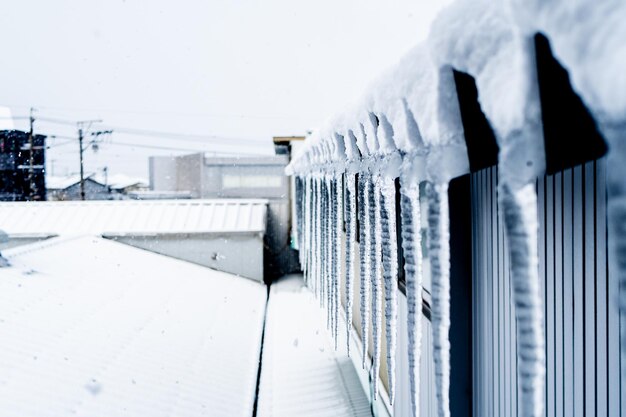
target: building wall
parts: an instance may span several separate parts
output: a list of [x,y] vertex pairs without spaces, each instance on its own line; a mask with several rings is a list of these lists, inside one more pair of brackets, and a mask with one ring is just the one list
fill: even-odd
[[[606,201],[605,160],[598,160],[540,178],[537,183],[539,222],[539,268],[544,303],[546,362],[546,416],[622,416],[620,393],[621,379],[619,370],[620,330],[618,308],[613,299],[619,291],[617,276],[608,275],[606,245]],[[474,307],[474,337],[473,351],[475,375],[475,391],[474,415],[518,415],[519,387],[517,381],[515,304],[512,298],[509,254],[497,200],[497,170],[494,166],[472,174],[472,209],[474,225],[473,250],[474,266],[473,291]]]
[[153,156],[149,158],[149,174],[150,190],[167,191],[177,191],[177,168],[176,159],[172,157],[159,157]]
[[106,236],[120,242],[168,256],[206,266],[210,268],[263,282],[263,237],[257,234],[208,234],[184,234],[132,236]]
[[207,198],[254,198],[287,199],[288,179],[284,174],[284,170],[289,158],[280,156],[271,156],[264,160],[256,158],[206,158],[204,167],[202,187],[202,197]]

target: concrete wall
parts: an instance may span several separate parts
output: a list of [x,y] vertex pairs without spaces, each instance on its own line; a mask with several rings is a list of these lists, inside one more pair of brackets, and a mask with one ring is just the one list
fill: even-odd
[[135,235],[109,235],[105,237],[140,248],[175,258],[206,266],[210,268],[263,282],[263,237],[258,234],[221,234],[200,233],[192,234],[148,235],[141,236]]
[[150,190],[168,191],[177,191],[177,184],[176,180],[177,176],[176,169],[176,158],[170,157],[159,157],[153,156],[149,158],[149,172]]

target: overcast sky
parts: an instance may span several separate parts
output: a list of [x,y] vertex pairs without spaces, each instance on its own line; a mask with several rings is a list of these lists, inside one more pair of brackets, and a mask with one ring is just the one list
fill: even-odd
[[[147,176],[147,156],[195,149],[254,153],[271,152],[270,143],[272,135],[300,135],[317,126],[362,94],[369,83],[386,68],[392,65],[410,48],[426,38],[432,18],[450,0],[321,0],[313,1],[279,0],[204,0],[99,0],[18,0],[4,3],[0,15],[0,40],[3,52],[0,58],[0,104],[11,108],[17,127],[26,129],[28,109],[34,105],[37,117],[71,121],[86,119],[101,119],[105,122],[92,129],[113,128],[115,132],[96,154],[86,154],[87,170],[94,171],[108,166],[111,173]],[[36,131],[60,136],[50,141],[48,169],[59,175],[78,170],[77,144],[71,139],[77,131],[73,125],[40,121],[36,121]],[[124,134],[123,128],[139,129],[143,135]],[[152,136],[144,130],[162,132]],[[141,149],[128,144],[142,144]]]

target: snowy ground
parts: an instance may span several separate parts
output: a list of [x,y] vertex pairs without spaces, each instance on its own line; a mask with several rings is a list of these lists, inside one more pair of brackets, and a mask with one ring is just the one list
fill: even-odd
[[339,351],[335,351],[329,332],[326,327],[326,318],[312,292],[305,287],[300,276],[290,276],[272,285],[268,305],[261,374],[258,410],[258,416],[370,416],[371,412],[367,396],[363,390],[353,363],[346,353],[342,344]]
[[14,266],[0,270],[0,416],[174,416],[251,416],[254,402],[260,344],[267,288],[255,282],[99,238],[84,237],[49,241],[3,251]]

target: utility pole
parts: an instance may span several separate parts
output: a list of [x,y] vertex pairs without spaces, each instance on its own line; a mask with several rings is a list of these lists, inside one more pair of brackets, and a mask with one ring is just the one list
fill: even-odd
[[85,200],[84,181],[84,174],[83,151],[83,130],[82,125],[79,121],[78,126],[79,145],[80,159],[80,190],[81,200]]
[[[87,149],[83,147],[83,141],[85,132],[90,128],[92,123],[98,123],[103,121],[101,120],[90,120],[86,121],[81,121],[77,122],[78,133],[79,145],[80,167],[80,190],[81,200],[85,200],[84,172],[84,161],[83,154],[85,149]],[[87,126],[85,129],[85,124]]]
[[29,124],[30,122],[29,139],[29,172],[28,176],[29,190],[29,201],[35,200],[34,199],[36,188],[35,182],[34,167],[34,111],[35,109],[31,107],[30,109]]

